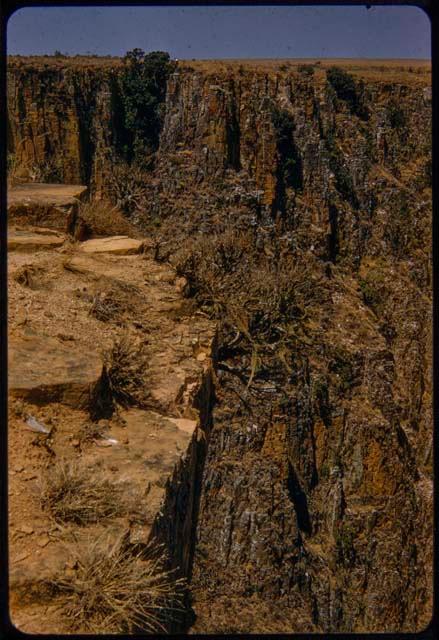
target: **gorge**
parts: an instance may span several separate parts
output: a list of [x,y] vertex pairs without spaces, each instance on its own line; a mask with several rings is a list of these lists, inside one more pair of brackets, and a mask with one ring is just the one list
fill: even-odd
[[[169,416],[199,421],[182,457],[173,463],[150,534],[166,546],[170,565],[188,581],[186,611],[177,628],[191,633],[412,632],[426,628],[432,614],[432,440],[431,85],[429,66],[419,63],[367,61],[181,61],[169,70],[157,102],[157,132],[134,154],[127,130],[127,104],[123,92],[124,62],[117,59],[12,57],[8,64],[8,148],[17,182],[85,185],[94,200],[109,199],[119,206],[134,229],[150,243],[148,269],[171,271],[180,284],[182,321],[187,348],[182,357],[189,358],[192,328],[202,324],[205,357],[195,350],[198,381],[184,402],[196,412],[182,415],[166,407]],[[79,242],[80,207],[66,233]],[[160,346],[160,319],[156,310],[153,342]],[[10,207],[9,223],[30,216]],[[142,307],[146,319],[157,292]]]

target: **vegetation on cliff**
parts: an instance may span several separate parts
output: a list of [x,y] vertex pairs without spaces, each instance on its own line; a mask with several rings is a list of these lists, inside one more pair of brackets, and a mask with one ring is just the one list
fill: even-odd
[[119,151],[124,159],[129,163],[135,162],[148,168],[151,162],[152,154],[157,150],[163,119],[163,105],[166,94],[166,85],[168,77],[175,67],[168,53],[159,51],[146,53],[137,48],[128,52],[123,59],[120,84],[121,114],[120,128],[118,132],[119,140]]

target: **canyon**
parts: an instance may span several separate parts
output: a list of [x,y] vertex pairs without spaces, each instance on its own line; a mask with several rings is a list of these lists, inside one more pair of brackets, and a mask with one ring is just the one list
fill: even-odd
[[[149,513],[136,514],[140,541],[158,540],[166,547],[168,563],[188,584],[184,611],[170,629],[192,633],[411,632],[425,629],[432,615],[433,495],[431,181],[431,80],[429,64],[397,61],[180,61],[169,74],[160,111],[160,130],[148,166],[124,156],[122,61],[115,59],[14,58],[8,62],[8,149],[15,183],[8,190],[10,413],[9,427],[11,610],[18,627],[33,632],[64,630],[63,623],[28,584],[38,581],[29,539],[17,517],[48,527],[30,480],[23,481],[23,451],[36,451],[29,459],[33,478],[59,456],[78,456],[128,478],[127,504],[134,499]],[[41,393],[23,382],[23,361],[61,363],[69,356],[102,392],[102,367],[97,352],[121,336],[126,325],[147,351],[150,364],[144,382],[150,405],[95,417],[77,403],[71,379],[40,382]],[[106,238],[81,237],[81,203],[88,193],[95,202],[108,198],[126,212],[130,233],[111,233],[101,254],[93,249]],[[123,282],[136,302],[122,325],[103,323],[88,313],[97,296]],[[25,412],[58,427],[49,448],[32,446],[30,434],[22,432]],[[102,419],[119,445],[97,448],[95,442],[77,445],[81,424]],[[115,235],[133,237],[135,253],[111,253]],[[60,531],[40,552],[52,572],[65,570],[50,565]],[[64,203],[55,200],[55,185],[72,185]],[[110,527],[123,531],[134,527],[129,515]],[[91,535],[110,525],[96,523]]]

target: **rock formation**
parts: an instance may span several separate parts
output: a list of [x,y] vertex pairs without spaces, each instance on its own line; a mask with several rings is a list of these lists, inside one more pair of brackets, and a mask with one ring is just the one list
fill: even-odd
[[[199,399],[204,437],[191,443],[186,460],[177,467],[154,531],[167,542],[172,560],[190,580],[192,614],[185,623],[194,632],[419,631],[430,622],[432,597],[432,446],[431,93],[428,72],[363,65],[353,70],[361,109],[352,107],[327,80],[324,65],[315,65],[313,76],[298,68],[262,70],[247,65],[195,65],[193,69],[181,65],[168,81],[164,118],[154,168],[143,175],[143,203],[131,217],[143,229],[169,243],[171,253],[188,238],[200,243],[210,235],[250,229],[259,252],[274,263],[287,255],[305,268],[296,288],[305,287],[305,305],[294,320],[294,345],[270,362],[268,378],[251,365],[249,352],[230,350],[223,330],[219,330],[211,374]],[[39,169],[47,180],[87,184],[97,197],[107,191],[113,167],[117,166],[118,86],[119,65],[58,65],[12,61],[8,72],[11,148],[24,172]]]

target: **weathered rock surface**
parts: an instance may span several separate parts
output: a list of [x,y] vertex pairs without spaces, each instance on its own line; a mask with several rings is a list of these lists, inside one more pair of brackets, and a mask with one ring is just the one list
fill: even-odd
[[8,250],[11,251],[32,252],[40,250],[51,249],[56,249],[63,245],[65,237],[59,234],[51,234],[37,233],[18,229],[8,232]]
[[142,248],[142,241],[130,238],[126,236],[112,236],[110,237],[93,239],[82,242],[80,248],[83,253],[107,253],[119,255],[130,255],[139,253]]
[[88,187],[81,185],[49,184],[42,183],[22,183],[8,189],[8,220],[17,224],[34,225],[55,229],[65,232],[69,231],[74,223],[79,201],[83,200],[88,192]]
[[10,339],[8,347],[9,360],[8,367],[8,384],[9,392],[12,396],[19,397],[38,404],[60,401],[76,407],[87,405],[90,396],[101,380],[102,372],[102,360],[98,352],[81,353],[74,347],[66,347],[58,341],[48,336],[30,336]]

